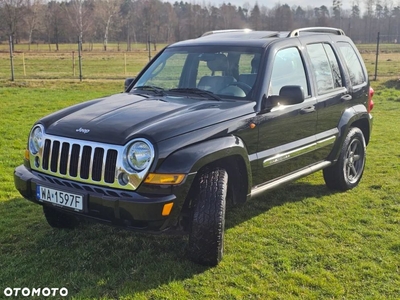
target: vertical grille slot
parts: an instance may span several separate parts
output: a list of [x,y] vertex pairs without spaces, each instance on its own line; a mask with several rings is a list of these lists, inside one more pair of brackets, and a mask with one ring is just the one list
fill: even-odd
[[80,176],[83,179],[88,179],[89,177],[90,170],[88,169],[90,168],[91,156],[92,148],[89,146],[84,146],[83,148],[81,161]]
[[58,141],[54,141],[53,144],[51,155],[50,170],[53,172],[57,172],[58,167],[58,163],[60,146],[60,142]]
[[70,147],[69,143],[63,142],[65,143],[62,143],[61,157],[60,160],[60,174],[66,175],[67,173],[68,162],[69,152]]
[[105,168],[104,181],[107,183],[114,183],[116,166],[117,156],[117,151],[115,150],[108,150],[107,153]]
[[78,166],[80,150],[80,146],[76,144],[73,144],[71,154],[70,162],[70,166],[69,175],[73,177],[77,177],[78,170]]
[[48,170],[49,166],[49,158],[51,145],[51,141],[48,139],[45,140],[45,141],[43,153],[42,163],[42,167],[44,170]]
[[118,154],[123,151],[124,147],[117,145],[113,145],[84,141],[76,140],[60,137],[51,138],[45,137],[43,147],[41,153],[41,166],[37,168],[48,174],[65,179],[69,179],[98,185],[115,185],[118,187],[118,182],[115,178],[118,166]]
[[102,172],[103,161],[104,153],[104,149],[100,148],[95,148],[94,156],[93,160],[92,171],[92,180],[96,181],[100,181],[101,180]]

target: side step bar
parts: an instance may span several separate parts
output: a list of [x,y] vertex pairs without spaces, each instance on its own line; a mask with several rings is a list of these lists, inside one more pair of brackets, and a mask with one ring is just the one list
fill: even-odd
[[327,167],[331,165],[333,163],[329,161],[324,161],[317,164],[311,166],[289,175],[278,179],[253,188],[252,187],[250,198],[254,198],[254,197],[258,196],[268,190],[281,186],[281,185],[303,177]]

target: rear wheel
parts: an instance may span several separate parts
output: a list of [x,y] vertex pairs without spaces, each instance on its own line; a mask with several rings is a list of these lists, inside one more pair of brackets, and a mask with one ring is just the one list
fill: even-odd
[[223,256],[224,231],[225,221],[226,199],[228,180],[228,173],[223,169],[215,168],[206,171],[201,174],[195,184],[198,192],[194,200],[192,211],[191,229],[189,236],[188,254],[190,259],[195,262],[203,265],[214,266],[220,262]]
[[46,219],[48,223],[51,227],[58,228],[66,228],[71,229],[77,226],[79,223],[78,219],[75,217],[61,212],[51,207],[47,206],[43,206],[43,211]]
[[324,179],[327,186],[332,189],[345,191],[353,188],[358,185],[362,177],[365,165],[366,155],[366,145],[363,133],[359,128],[355,127],[350,129],[343,144],[337,163],[323,170]]

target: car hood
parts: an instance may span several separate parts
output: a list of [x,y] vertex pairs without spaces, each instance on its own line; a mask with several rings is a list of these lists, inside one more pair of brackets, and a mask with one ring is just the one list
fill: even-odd
[[154,142],[158,142],[172,137],[229,120],[254,112],[254,102],[234,101],[218,101],[184,97],[158,96],[151,97],[132,94],[123,93],[80,104],[53,114],[41,120],[45,127],[48,134],[72,138],[122,145],[134,137],[141,137],[148,138]]

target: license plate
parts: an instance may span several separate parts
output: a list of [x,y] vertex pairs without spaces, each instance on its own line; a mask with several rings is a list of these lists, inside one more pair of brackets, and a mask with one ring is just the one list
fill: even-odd
[[61,206],[70,208],[79,211],[83,211],[83,196],[58,190],[53,189],[42,186],[37,186],[37,199],[40,201],[49,202]]

